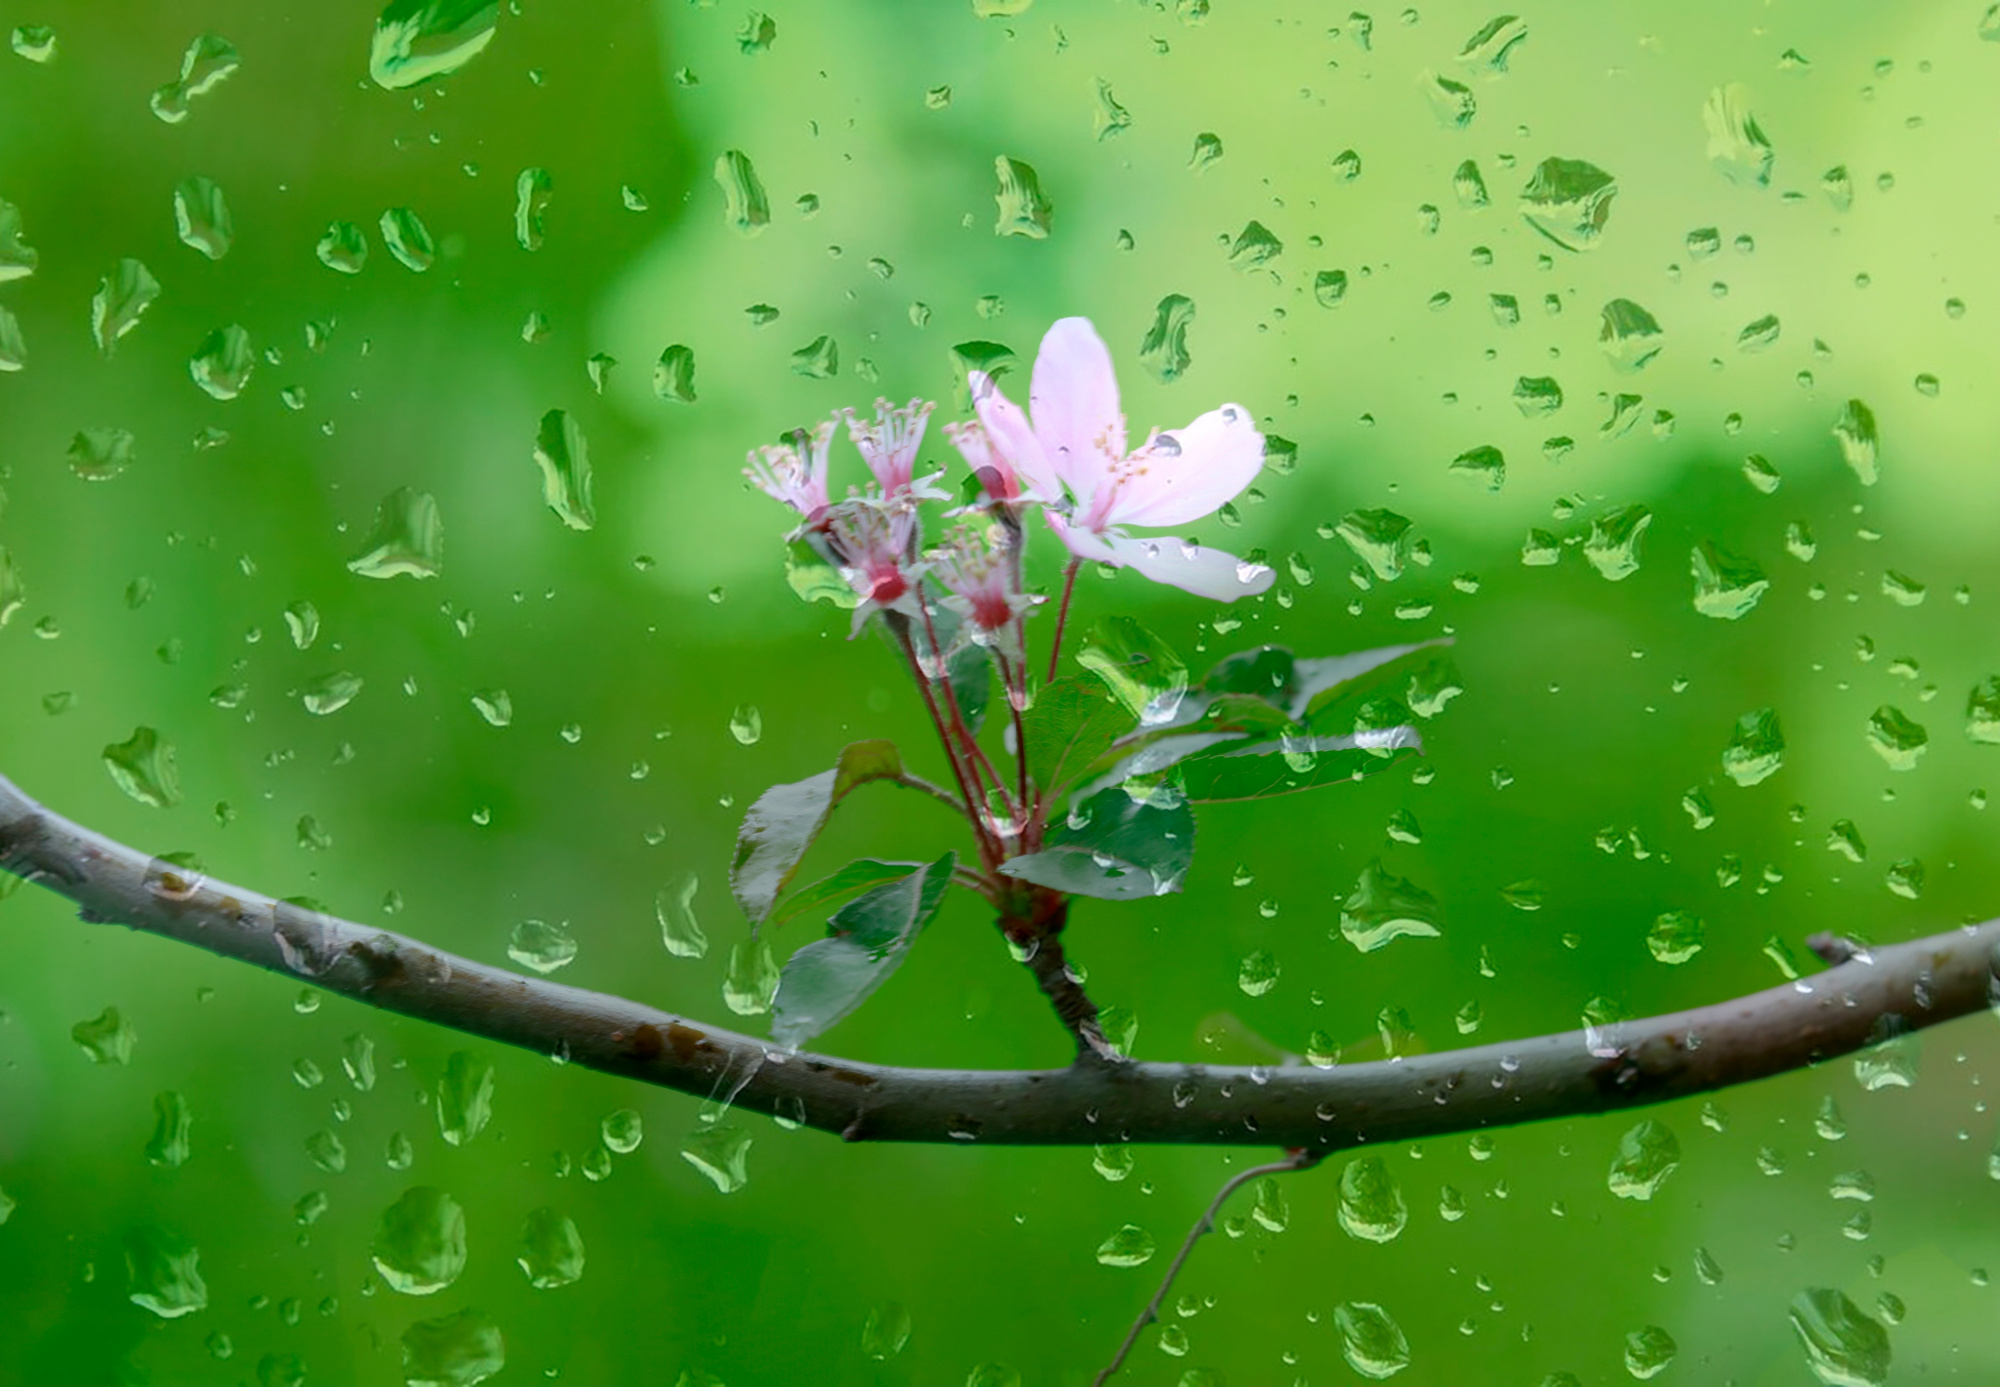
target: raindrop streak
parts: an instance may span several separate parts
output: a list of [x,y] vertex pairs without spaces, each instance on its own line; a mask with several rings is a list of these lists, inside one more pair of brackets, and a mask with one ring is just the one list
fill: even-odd
[[406,207],[385,209],[379,220],[379,230],[385,245],[396,260],[415,273],[426,272],[436,261],[436,245],[428,229],[415,211]]
[[531,1212],[523,1229],[517,1260],[532,1286],[538,1289],[551,1289],[574,1283],[583,1273],[585,1261],[584,1245],[575,1222],[551,1208],[543,1207]]
[[126,742],[104,746],[101,755],[107,770],[118,788],[137,802],[154,808],[168,808],[181,799],[174,747],[151,728],[140,725]]
[[1096,1250],[1096,1259],[1102,1265],[1120,1268],[1138,1267],[1151,1260],[1156,1252],[1156,1242],[1151,1234],[1133,1224],[1125,1224],[1104,1240]]
[[1672,1130],[1658,1121],[1649,1119],[1639,1123],[1624,1133],[1609,1171],[1607,1183],[1611,1192],[1619,1198],[1649,1202],[1661,1186],[1679,1165],[1682,1149]]
[[1875,417],[1871,409],[1859,399],[1850,399],[1846,404],[1832,431],[1847,464],[1864,486],[1873,486],[1879,478],[1878,462],[1879,438]]
[[161,286],[142,262],[130,257],[119,260],[102,280],[91,302],[91,330],[99,350],[107,359],[114,354],[117,341],[133,329],[161,292]]
[[1707,133],[1707,158],[1732,181],[1767,187],[1775,156],[1771,144],[1748,105],[1748,93],[1741,84],[1731,84],[1711,91],[1704,108],[1703,118]]
[[1399,1186],[1383,1160],[1375,1156],[1363,1156],[1349,1163],[1342,1171],[1339,1186],[1338,1219],[1343,1230],[1356,1239],[1385,1243],[1394,1239],[1402,1232],[1408,1221],[1408,1209]]
[[175,187],[173,198],[177,233],[181,241],[213,261],[221,259],[233,244],[233,219],[221,188],[210,178],[190,175]]
[[448,1287],[463,1272],[467,1259],[465,1215],[453,1197],[433,1187],[420,1186],[407,1190],[381,1217],[373,1246],[372,1261],[390,1289],[412,1296],[429,1295]]
[[572,962],[578,954],[578,944],[568,931],[566,922],[551,924],[535,919],[526,919],[517,924],[512,931],[507,949],[508,956],[517,963],[541,975],[551,974]]
[[1742,715],[1738,720],[1730,741],[1722,753],[1722,768],[1737,784],[1748,787],[1765,780],[1783,765],[1785,742],[1775,709],[1767,707]]
[[1881,1387],[1890,1374],[1891,1352],[1886,1330],[1838,1290],[1827,1288],[1809,1288],[1793,1298],[1787,1313],[1810,1367],[1819,1381],[1832,1387]]
[[1927,748],[1929,738],[1926,729],[1892,706],[1882,704],[1870,716],[1867,728],[1867,741],[1893,771],[1911,771]]
[[695,359],[692,348],[677,344],[666,347],[654,368],[652,382],[653,391],[660,399],[689,404],[695,403],[697,398],[694,385]]
[[676,885],[656,894],[655,908],[664,946],[669,953],[677,957],[698,959],[705,956],[709,943],[693,912],[693,901],[699,886],[698,876],[690,872]]
[[1441,908],[1435,897],[1412,883],[1388,872],[1379,858],[1368,862],[1351,893],[1342,902],[1339,928],[1343,937],[1361,952],[1373,952],[1399,936],[1438,937]]
[[246,385],[257,361],[247,330],[235,323],[210,332],[198,346],[188,365],[190,376],[201,389],[217,400],[233,400]]
[[503,1370],[506,1361],[503,1337],[497,1325],[482,1310],[469,1307],[451,1315],[414,1322],[402,1333],[403,1377],[406,1387],[471,1387]]
[[177,1318],[206,1308],[209,1293],[198,1269],[199,1251],[187,1239],[157,1225],[147,1225],[130,1232],[124,1239],[124,1253],[127,1269],[130,1301],[164,1319]]
[[441,571],[443,534],[441,518],[434,496],[404,486],[389,494],[379,505],[374,527],[361,552],[347,562],[348,569],[359,576],[378,579],[408,576],[421,579],[437,577]]
[[540,250],[545,241],[544,216],[552,195],[553,181],[547,170],[539,167],[530,167],[522,170],[516,181],[515,235],[518,242],[524,250],[532,252]]
[[1386,1310],[1375,1303],[1342,1303],[1334,1311],[1335,1325],[1340,1335],[1343,1355],[1355,1372],[1370,1380],[1384,1380],[1408,1367],[1412,1358],[1407,1337]]
[[542,473],[544,498],[549,508],[572,530],[587,531],[593,527],[592,475],[588,454],[587,441],[580,426],[565,410],[551,409],[540,420],[533,456]]
[[1052,205],[1043,193],[1035,168],[1023,161],[1002,154],[995,159],[997,217],[994,231],[997,236],[1023,236],[1033,239],[1045,239],[1051,232]]
[[369,65],[370,77],[384,89],[400,90],[455,73],[486,47],[493,38],[498,16],[496,0],[394,0],[379,16],[372,38]]
[[1721,620],[1737,620],[1755,608],[1771,585],[1764,571],[1754,560],[1729,553],[1707,539],[1691,550],[1691,570],[1695,583],[1693,606],[1702,615]]
[[1600,239],[1617,191],[1616,181],[1609,173],[1584,161],[1552,157],[1540,162],[1521,194],[1521,212],[1527,223],[1559,246],[1574,252],[1593,249]]
[[240,63],[239,53],[230,42],[216,34],[208,33],[195,38],[184,53],[179,78],[156,89],[148,100],[151,110],[163,122],[176,125],[187,118],[190,100],[210,91],[236,71]]
[[1139,353],[1141,364],[1161,383],[1170,383],[1184,374],[1192,362],[1186,339],[1188,329],[1197,314],[1194,302],[1182,294],[1169,294],[1158,303],[1153,322],[1141,343]]
[[71,1030],[72,1039],[81,1047],[93,1063],[125,1065],[129,1063],[137,1038],[136,1033],[116,1006],[105,1009],[98,1017],[76,1023]]

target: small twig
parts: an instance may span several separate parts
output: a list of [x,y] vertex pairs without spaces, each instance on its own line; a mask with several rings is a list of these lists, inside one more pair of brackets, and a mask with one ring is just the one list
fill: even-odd
[[1093,1379],[1093,1387],[1100,1387],[1116,1374],[1145,1329],[1159,1319],[1161,1306],[1200,1237],[1213,1229],[1216,1216],[1224,1202],[1243,1185],[1261,1177],[1309,1169],[1324,1159],[1324,1153],[1293,1148],[1283,1159],[1246,1169],[1226,1180],[1203,1214],[1190,1231],[1168,1268],[1160,1285],[1133,1324],[1108,1366]]
[[1052,683],[1057,676],[1061,648],[1074,587],[1082,560],[1072,557],[1064,569],[1064,585],[1054,634],[1052,638],[1047,680]]
[[991,837],[968,776],[968,768],[963,765],[939,710],[911,637],[907,617],[887,623],[900,646],[937,732],[954,777],[964,798],[964,810],[980,849],[982,860],[989,869],[999,861],[998,845]]
[[892,782],[902,787],[919,791],[932,797],[962,816],[967,815],[966,807],[944,787],[905,770],[893,778]]

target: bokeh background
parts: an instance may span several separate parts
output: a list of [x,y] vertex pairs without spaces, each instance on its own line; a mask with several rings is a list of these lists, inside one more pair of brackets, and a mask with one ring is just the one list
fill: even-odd
[[[1088,314],[1111,342],[1135,430],[1239,400],[1296,450],[1201,537],[1280,566],[1274,594],[1223,610],[1123,575],[1080,586],[1083,614],[1135,613],[1196,659],[1259,640],[1324,654],[1450,633],[1463,694],[1430,724],[1421,768],[1297,799],[1208,810],[1184,895],[1076,911],[1070,944],[1099,999],[1134,1011],[1142,1056],[1252,1063],[1303,1050],[1312,1031],[1378,1055],[1381,1018],[1428,1048],[1575,1027],[1590,1004],[1643,1015],[1774,984],[1820,928],[1889,942],[1995,913],[1993,721],[1974,694],[1999,668],[1999,357],[2000,24],[1980,3],[1554,6],[1501,17],[1451,0],[1365,14],[1286,0],[1004,0],[516,3],[467,22],[492,38],[455,72],[393,91],[369,79],[374,7],[226,1],[124,8],[0,3],[0,29],[40,25],[0,58],[0,184],[36,265],[0,240],[0,488],[0,770],[58,810],[128,841],[497,963],[522,920],[566,921],[579,952],[559,978],[722,1021],[727,959],[746,934],[724,880],[736,819],[763,786],[821,770],[845,739],[888,735],[934,766],[889,649],[786,589],[776,508],[741,482],[744,450],[843,405],[923,394],[957,418],[962,343],[1031,351],[1054,317]],[[31,887],[0,902],[0,1383],[401,1382],[409,1326],[475,1308],[505,1336],[504,1382],[1083,1383],[1107,1358],[1162,1268],[1101,1266],[1096,1249],[1127,1223],[1171,1247],[1243,1151],[1141,1149],[1116,1181],[1085,1150],[869,1149],[746,1116],[748,1183],[726,1194],[682,1156],[701,1104],[499,1049],[73,915]],[[1131,1382],[1347,1383],[1334,1306],[1380,1304],[1409,1338],[1408,1383],[1624,1382],[1626,1336],[1657,1326],[1679,1346],[1659,1380],[1769,1387],[1815,1380],[1786,1317],[1802,1289],[1832,1287],[1887,1325],[1899,1380],[1997,1377],[1992,1087],[2000,1043],[1985,1017],[1924,1034],[1901,1082],[1868,1089],[1847,1062],[1655,1113],[1680,1142],[1680,1168],[1644,1203],[1607,1186],[1627,1114],[1380,1151],[1411,1211],[1400,1237],[1357,1241],[1338,1222],[1339,1162],[1288,1182],[1283,1232],[1242,1219],[1203,1245],[1180,1287],[1178,1357],[1146,1334]],[[1066,1041],[969,898],[954,901],[901,973],[823,1048],[884,1063],[1060,1064]],[[450,1191],[468,1221],[465,1274],[426,1300],[392,1291],[369,1264],[381,1214],[412,1184]],[[1333,927],[1372,860],[1435,898],[1440,933],[1360,955]],[[886,791],[851,804],[813,864],[952,846],[935,809]],[[443,565],[432,579],[356,576],[380,501],[405,486],[436,497]],[[1561,245],[1523,216],[1529,180],[1545,159],[1582,160],[1616,181],[1597,236]],[[133,1303],[125,1249],[165,1231],[198,1247],[207,1305],[169,1320]],[[533,447],[552,408],[588,438],[596,525],[571,530],[545,505]],[[524,1219],[544,1206],[575,1222],[588,1255],[576,1284],[536,1290],[514,1262]],[[102,752],[144,726],[174,747],[179,802],[141,805],[107,775]],[[462,1147],[441,1140],[435,1093],[454,1052],[494,1068],[492,1124]],[[162,288],[108,360],[91,338],[91,296],[127,256]],[[233,243],[213,260],[176,235],[174,187],[196,175],[223,190]],[[237,399],[204,394],[187,362],[225,324],[246,329],[255,367]],[[211,32],[241,64],[165,122],[148,101]],[[1723,766],[1740,717],[1769,707],[1783,732],[1783,765],[1744,787]],[[1046,235],[998,234],[996,157],[1036,170]],[[1185,370],[1163,382],[1138,351],[1166,296],[1192,300]],[[1600,342],[1606,304],[1626,299],[1659,325],[1642,368]],[[769,224],[738,227],[714,169],[728,150],[755,168]],[[115,1006],[134,1037],[126,1063],[95,1063],[71,1031]],[[118,476],[79,476],[71,440],[107,428],[132,437]],[[378,219],[411,208],[435,245],[422,273],[389,253]],[[655,908],[690,889],[706,955],[668,953]],[[160,1093],[192,1116],[183,1164],[147,1160]],[[1672,965],[1646,945],[1659,915],[1704,921],[1705,948]],[[330,222],[365,230],[366,264],[342,274],[314,254]],[[538,249],[516,234],[518,178],[547,174]],[[644,1118],[638,1149],[604,1155],[601,1120],[628,1107]],[[343,671],[363,681],[349,704],[315,716],[303,697]],[[364,1092],[340,1068],[352,1036],[372,1040],[380,1078]],[[1737,576],[1701,600],[1690,556],[1708,544]],[[886,1361],[863,1352],[869,1315],[912,1332]],[[1924,730],[1885,747],[1869,728],[1883,707]],[[1341,533],[1396,524],[1402,542],[1362,554]],[[654,363],[678,345],[695,365],[660,395]],[[1280,970],[1261,996],[1238,986],[1258,950]],[[285,613],[303,601],[320,624],[301,650]],[[1836,436],[1860,400],[1878,443]]]

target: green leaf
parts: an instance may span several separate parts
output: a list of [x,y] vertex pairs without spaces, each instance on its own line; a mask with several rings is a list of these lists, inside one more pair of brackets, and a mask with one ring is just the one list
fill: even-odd
[[832,874],[797,891],[769,914],[765,923],[777,928],[801,915],[822,910],[832,910],[859,895],[880,885],[909,876],[923,864],[915,863],[892,863],[860,858]]
[[1357,780],[1384,770],[1421,750],[1421,740],[1413,727],[1396,727],[1338,736],[1313,735],[1282,738],[1241,747],[1232,746],[1183,760],[1175,772],[1190,803],[1217,803],[1267,798]]
[[853,743],[842,751],[834,768],[803,781],[770,787],[748,808],[740,828],[730,874],[732,893],[753,924],[763,923],[833,810],[853,789],[872,780],[899,779],[904,772],[894,744],[879,740]]
[[1144,729],[1173,722],[1190,687],[1186,664],[1164,640],[1130,617],[1115,616],[1101,619],[1091,630],[1076,658],[1079,664],[1102,680]]
[[1408,657],[1453,643],[1445,638],[1330,657],[1298,660],[1294,666],[1294,684],[1287,709],[1293,717],[1302,719],[1341,698],[1383,685],[1392,678],[1408,673],[1418,662]]
[[1129,716],[1118,702],[1106,695],[1096,682],[1069,675],[1045,686],[1022,717],[1028,768],[1044,792],[1054,797],[1109,748],[1117,734],[1129,724]]
[[1212,695],[1231,693],[1249,694],[1280,705],[1288,700],[1295,681],[1295,660],[1291,651],[1283,647],[1263,646],[1235,653],[1218,662],[1203,678],[1202,689]]
[[956,865],[956,855],[949,852],[935,862],[875,887],[845,905],[829,922],[829,937],[801,947],[783,966],[773,1008],[772,1036],[779,1044],[795,1048],[853,1012],[902,963],[917,936],[939,910]]
[[1186,800],[1172,788],[1162,787],[1145,799],[1136,799],[1120,787],[1104,791],[1072,808],[1069,818],[1049,834],[1040,852],[1010,859],[999,867],[1006,875],[1070,893],[1117,900],[1146,898],[1180,890],[1193,856],[1195,820]]

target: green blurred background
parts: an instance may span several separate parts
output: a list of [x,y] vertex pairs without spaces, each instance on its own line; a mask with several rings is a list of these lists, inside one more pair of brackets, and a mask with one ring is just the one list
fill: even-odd
[[[2000,886],[1985,795],[1997,753],[1968,732],[1968,695],[1999,668],[1995,407],[2000,26],[1980,3],[1552,6],[1526,14],[1503,71],[1460,56],[1495,13],[1450,2],[1397,12],[1247,0],[888,3],[773,1],[771,43],[745,5],[515,2],[462,70],[399,92],[368,80],[375,10],[361,3],[126,6],[0,3],[0,27],[51,25],[51,61],[0,53],[0,186],[40,264],[0,286],[27,352],[0,384],[0,539],[26,598],[0,632],[0,770],[59,811],[130,842],[496,963],[520,920],[568,921],[580,953],[559,978],[721,1021],[725,961],[745,932],[723,877],[740,810],[767,784],[817,772],[846,738],[897,735],[920,764],[919,711],[887,648],[786,590],[776,507],[741,483],[744,450],[841,405],[923,393],[960,418],[952,348],[981,339],[1030,355],[1052,318],[1087,314],[1112,344],[1135,430],[1240,400],[1298,452],[1202,539],[1297,566],[1271,597],[1223,610],[1124,575],[1080,588],[1083,613],[1133,612],[1193,654],[1269,639],[1324,654],[1452,632],[1465,692],[1430,727],[1423,769],[1293,800],[1209,810],[1186,894],[1137,906],[1081,905],[1070,938],[1098,1000],[1134,1009],[1144,1057],[1255,1063],[1323,1031],[1363,1054],[1386,1007],[1441,1049],[1476,1002],[1480,1041],[1574,1027],[1593,998],[1643,1015],[1772,985],[1814,929],[1891,941],[1991,915]],[[505,1334],[504,1381],[844,1383],[1089,1380],[1161,1271],[1100,1266],[1098,1244],[1129,1222],[1171,1247],[1243,1151],[1143,1149],[1117,1182],[1085,1150],[871,1149],[747,1116],[749,1182],[725,1195],[679,1154],[701,1105],[396,1019],[152,938],[77,923],[55,898],[22,888],[0,907],[0,1383],[399,1382],[408,1326],[474,1306]],[[1408,1383],[1619,1383],[1626,1334],[1658,1325],[1680,1345],[1663,1382],[1811,1383],[1785,1307],[1821,1285],[1890,1320],[1898,1378],[2000,1379],[1989,1086],[2000,1044],[1985,1018],[1924,1035],[1912,1085],[1865,1090],[1848,1063],[1660,1111],[1684,1158],[1650,1203],[1614,1198],[1605,1175],[1630,1115],[1384,1150],[1412,1217],[1388,1244],[1350,1239],[1336,1219],[1339,1163],[1287,1182],[1288,1229],[1238,1224],[1204,1244],[1183,1281],[1185,1358],[1142,1341],[1131,1382],[1347,1383],[1334,1305],[1380,1303],[1409,1336]],[[905,969],[822,1048],[883,1063],[1057,1065],[1065,1039],[969,898],[954,901]],[[411,1184],[444,1187],[467,1211],[465,1275],[429,1300],[390,1291],[368,1261],[380,1214]],[[1362,955],[1329,930],[1374,858],[1438,898],[1443,933]],[[1617,179],[1600,240],[1571,251],[1522,219],[1521,190],[1545,158],[1585,160]],[[434,581],[350,574],[382,497],[405,485],[437,497],[445,557]],[[813,864],[951,847],[942,815],[886,791],[847,811]],[[197,1245],[208,1306],[168,1321],[128,1301],[126,1241],[158,1226]],[[572,532],[542,503],[536,423],[559,407],[588,435],[598,524]],[[513,1262],[524,1218],[543,1205],[575,1220],[588,1251],[579,1283],[537,1291]],[[174,744],[183,799],[162,811],[123,795],[100,755],[144,724]],[[442,1142],[430,1095],[458,1050],[496,1069],[493,1124],[465,1147]],[[91,295],[121,257],[143,260],[163,291],[108,361],[90,338]],[[1689,552],[1706,541],[1761,568],[1769,590],[1736,620],[1697,611]],[[242,65],[169,125],[147,107],[199,33],[226,36]],[[1430,556],[1386,581],[1334,529],[1357,509],[1393,509]],[[213,262],[176,238],[173,188],[195,174],[224,190],[235,243]],[[240,399],[203,395],[185,364],[208,332],[234,322],[260,355]],[[994,159],[1029,162],[1052,208],[1046,238],[996,235]],[[1720,759],[1740,716],[1768,706],[1783,725],[1784,766],[1739,788]],[[1767,184],[1704,125],[1710,94],[1735,83],[1773,150]],[[1194,301],[1187,371],[1163,385],[1137,350],[1166,294]],[[1598,344],[1602,305],[1623,297],[1659,321],[1658,357],[1624,372]],[[726,149],[751,159],[771,204],[759,235],[732,228],[712,168]],[[1636,572],[1610,583],[1584,553],[1593,521],[1647,507]],[[157,1093],[185,1095],[192,1155],[170,1170],[144,1157]],[[653,903],[694,879],[706,957],[668,954]],[[123,474],[86,482],[64,460],[80,429],[131,432]],[[1864,487],[1833,433],[1850,399],[1878,421],[1880,483]],[[94,1065],[70,1032],[115,1005],[137,1034],[128,1064]],[[1867,730],[1885,704],[1928,731],[1914,770],[1892,770]],[[388,254],[376,220],[414,208],[438,247],[424,274]],[[1645,943],[1663,911],[1705,920],[1704,951],[1669,967]],[[540,249],[515,238],[516,177],[532,166],[552,180]],[[604,1116],[632,1107],[645,1143],[587,1180]],[[313,254],[329,221],[367,229],[368,262],[350,277]],[[887,1362],[863,1354],[863,1322],[895,1301],[914,1331]],[[652,363],[677,343],[696,359],[693,403],[656,395]],[[313,717],[298,694],[335,670],[365,681],[349,707]],[[350,1035],[374,1040],[381,1081],[359,1092],[338,1063]],[[1450,467],[1481,445],[1505,455],[1504,486]],[[1252,219],[1283,246],[1259,265],[1229,252]],[[322,618],[317,643],[296,649],[283,613],[307,600]],[[838,373],[799,375],[793,354],[829,335]],[[1560,408],[1524,414],[1520,378],[1555,379]],[[1257,949],[1283,970],[1261,997],[1237,985]],[[1471,119],[1444,118],[1436,78],[1463,85]],[[1832,1198],[1837,1175],[1872,1175],[1872,1203]],[[514,716],[495,728],[470,695],[502,688]],[[337,1174],[307,1152],[325,1130],[349,1153]],[[1843,819],[1867,846],[1861,862],[1826,848]],[[762,713],[752,746],[728,729],[741,705]]]

